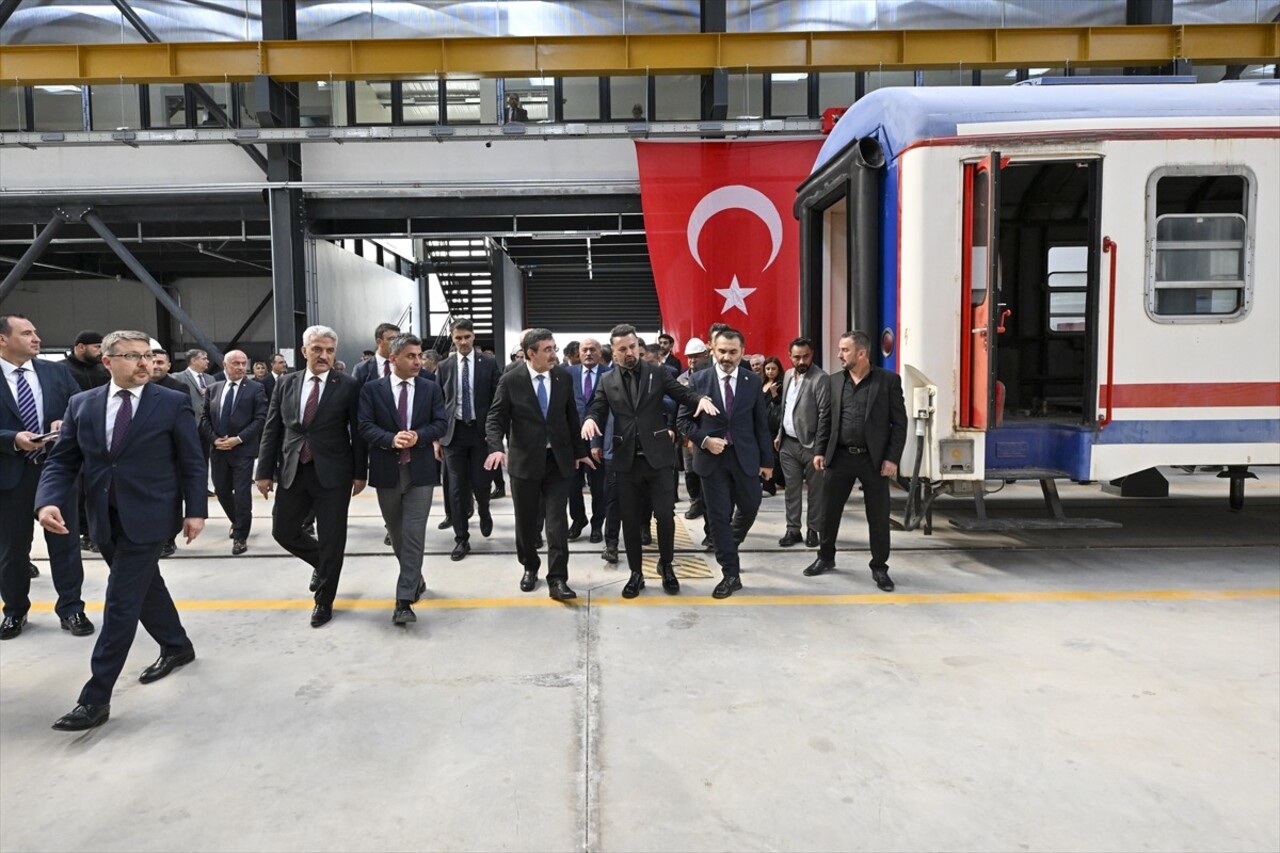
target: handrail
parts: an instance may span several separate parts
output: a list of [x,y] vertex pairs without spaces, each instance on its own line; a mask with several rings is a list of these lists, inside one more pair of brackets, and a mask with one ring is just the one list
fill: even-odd
[[1110,253],[1110,272],[1107,340],[1107,361],[1105,405],[1106,412],[1104,417],[1098,421],[1098,430],[1102,430],[1113,420],[1115,316],[1118,247],[1115,241],[1108,236],[1103,238],[1102,248],[1104,253]]

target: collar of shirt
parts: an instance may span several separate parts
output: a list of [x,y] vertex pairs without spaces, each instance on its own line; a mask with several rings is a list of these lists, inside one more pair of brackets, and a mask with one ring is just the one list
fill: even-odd
[[116,399],[119,391],[126,391],[134,397],[135,402],[140,400],[145,384],[131,388],[123,388],[119,386],[112,380],[109,384],[109,399]]
[[550,370],[543,373],[540,373],[533,369],[531,365],[526,361],[525,365],[535,389],[536,391],[537,383],[537,378],[541,376],[545,377],[547,381],[545,384],[549,394],[550,388]]
[[726,378],[730,379],[731,385],[736,388],[736,382],[738,378],[738,372],[736,369],[731,373],[725,373],[718,364],[715,369],[716,371],[718,384],[722,386]]
[[473,365],[476,363],[476,351],[473,349],[465,355],[459,352],[455,351],[454,355],[460,368],[463,357],[470,359],[470,364]]
[[25,362],[22,364],[14,364],[6,359],[0,358],[0,367],[3,371],[4,376],[7,378],[11,377],[20,368],[25,368],[28,374],[34,375],[35,371],[34,367],[31,361]]
[[191,374],[193,378],[198,382],[200,377],[204,375],[204,374],[198,372],[191,368],[187,368],[186,371]]
[[327,379],[330,371],[324,371],[323,373],[313,374],[307,371],[305,375],[304,384],[309,389],[313,377],[320,378],[322,387],[327,383]]

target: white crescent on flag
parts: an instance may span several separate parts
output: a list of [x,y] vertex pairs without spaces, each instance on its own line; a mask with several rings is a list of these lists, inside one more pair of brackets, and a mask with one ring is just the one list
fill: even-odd
[[699,256],[698,242],[702,230],[708,220],[721,211],[735,208],[745,210],[757,216],[768,228],[771,241],[771,254],[763,269],[767,270],[776,258],[781,247],[783,236],[782,220],[775,206],[765,194],[754,188],[743,185],[728,185],[713,190],[702,197],[692,210],[687,224],[687,236],[689,251],[693,258],[705,272],[706,267]]

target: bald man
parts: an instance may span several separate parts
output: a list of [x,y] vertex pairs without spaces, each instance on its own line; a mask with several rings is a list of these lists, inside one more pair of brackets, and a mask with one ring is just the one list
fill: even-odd
[[209,386],[200,421],[200,429],[206,445],[210,447],[210,471],[217,498],[229,521],[233,555],[245,554],[252,521],[253,469],[267,412],[266,392],[261,383],[247,377],[249,362],[245,353],[235,350],[223,356],[226,379]]

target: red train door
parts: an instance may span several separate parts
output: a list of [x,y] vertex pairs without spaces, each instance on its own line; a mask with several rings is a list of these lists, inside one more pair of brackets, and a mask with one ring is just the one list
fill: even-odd
[[960,426],[985,429],[995,425],[997,410],[995,368],[996,327],[999,320],[999,175],[1001,164],[999,152],[992,152],[985,161],[964,165],[964,201],[961,323],[960,394],[959,408]]

